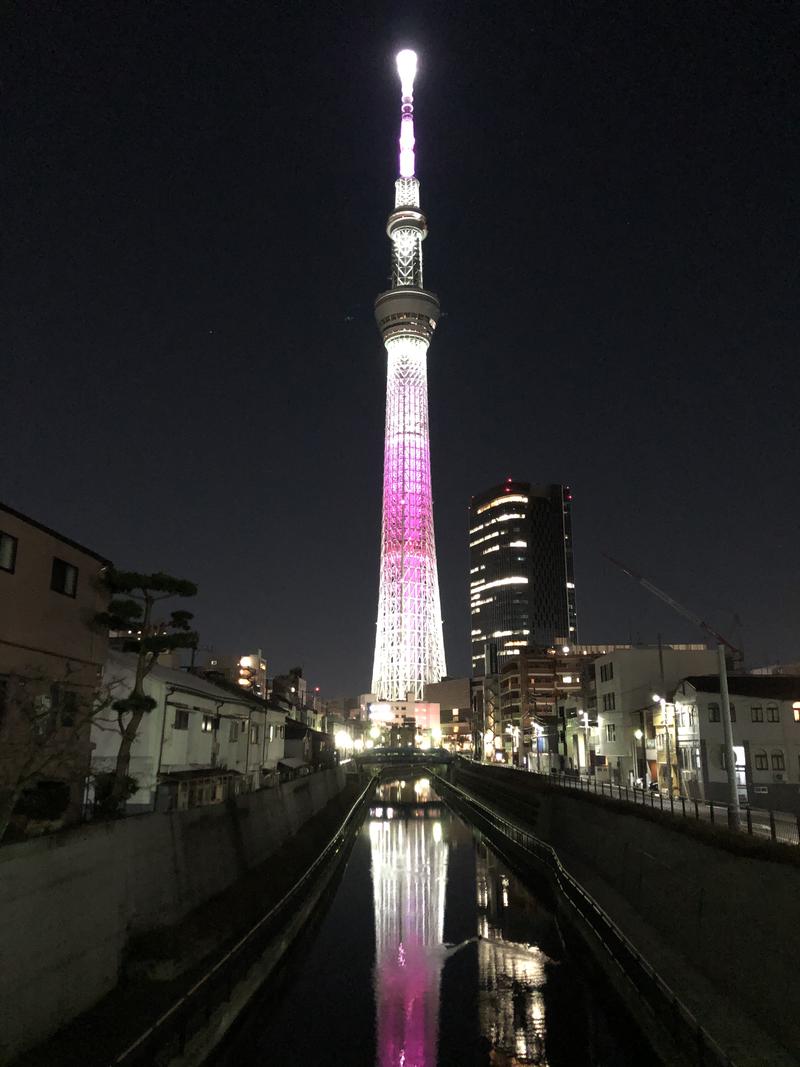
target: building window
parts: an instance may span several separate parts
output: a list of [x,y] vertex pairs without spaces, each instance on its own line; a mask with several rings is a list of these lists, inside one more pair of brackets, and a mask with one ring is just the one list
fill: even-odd
[[16,561],[17,547],[18,542],[17,538],[0,531],[0,569],[14,574]]
[[50,688],[50,704],[52,711],[53,728],[57,723],[64,727],[70,727],[75,725],[78,711],[78,694],[73,690],[66,689],[58,683],[53,683]]
[[275,739],[275,733],[276,729],[274,724],[269,724],[267,728],[268,730],[268,734],[267,738],[269,744]]
[[54,556],[53,561],[51,579],[51,588],[52,590],[74,598],[77,590],[78,568]]
[[239,721],[234,719],[230,721],[229,738],[229,742],[237,742],[239,738],[240,726]]
[[731,723],[736,722],[736,711],[735,704],[731,702],[729,705],[730,717]]
[[605,730],[607,742],[616,742],[616,724],[611,723],[606,725]]
[[782,750],[774,750],[771,757],[772,761],[772,769],[775,771],[785,771],[785,758]]
[[600,665],[600,680],[603,682],[613,680],[614,675],[613,666],[613,662],[608,662],[610,663]]
[[716,703],[710,703],[708,709],[708,721],[711,723],[720,722],[720,706]]
[[189,720],[189,714],[188,709],[182,708],[175,708],[173,727],[176,730],[188,730]]
[[603,695],[603,711],[610,711],[615,710],[615,693],[611,692]]
[[252,724],[250,728],[250,744],[256,744],[259,742],[260,730],[258,724]]
[[795,701],[792,706],[793,714],[793,718],[796,723],[800,723],[800,701]]
[[780,722],[780,713],[778,705],[774,704],[767,705],[767,721],[772,722]]
[[757,770],[768,770],[768,760],[766,751],[762,749],[760,750],[756,750],[754,754],[754,768]]
[[204,714],[203,716],[201,728],[203,732],[209,733],[217,730],[219,726],[219,718],[216,716]]
[[763,706],[759,705],[754,705],[756,706],[751,706],[751,721],[755,723],[756,722],[764,722],[764,717]]
[[0,726],[2,726],[7,710],[8,704],[9,682],[9,675],[0,675]]

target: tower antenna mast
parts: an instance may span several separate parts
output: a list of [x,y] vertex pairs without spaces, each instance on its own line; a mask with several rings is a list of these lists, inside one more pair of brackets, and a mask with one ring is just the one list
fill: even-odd
[[434,534],[430,463],[427,384],[427,351],[441,311],[437,297],[423,286],[422,242],[427,235],[427,220],[420,208],[420,185],[416,174],[413,90],[417,67],[417,53],[406,49],[397,54],[397,69],[401,84],[401,115],[399,145],[399,175],[395,183],[394,207],[385,226],[392,248],[392,287],[378,296],[375,303],[376,320],[387,352],[387,378],[379,600],[372,691],[384,700],[405,700],[409,692],[421,701],[426,683],[440,680],[446,672]]

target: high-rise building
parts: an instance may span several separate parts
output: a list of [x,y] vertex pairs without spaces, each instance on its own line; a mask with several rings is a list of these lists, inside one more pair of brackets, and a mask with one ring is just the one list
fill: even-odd
[[427,385],[427,351],[439,314],[439,299],[423,288],[422,243],[427,233],[427,221],[420,208],[420,185],[415,173],[413,106],[413,84],[416,72],[416,54],[406,50],[396,57],[402,92],[399,175],[395,183],[395,207],[388,219],[387,232],[392,244],[392,287],[376,298],[375,313],[388,358],[379,600],[372,691],[383,700],[405,700],[409,692],[421,701],[425,683],[437,681],[446,673],[435,548],[430,466]]
[[505,659],[527,646],[549,647],[558,642],[571,646],[577,642],[578,636],[572,542],[571,506],[572,494],[568,486],[554,484],[538,486],[510,479],[473,497],[470,506],[470,591],[472,668],[475,675],[498,673]]

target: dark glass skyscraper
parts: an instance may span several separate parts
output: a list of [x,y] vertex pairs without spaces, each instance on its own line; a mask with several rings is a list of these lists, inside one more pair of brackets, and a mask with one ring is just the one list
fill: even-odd
[[572,495],[569,487],[555,484],[540,486],[509,480],[473,497],[470,506],[470,592],[472,664],[473,675],[498,672],[505,660],[527,646],[548,646],[556,642],[573,646],[578,640],[574,571],[573,566],[571,510]]

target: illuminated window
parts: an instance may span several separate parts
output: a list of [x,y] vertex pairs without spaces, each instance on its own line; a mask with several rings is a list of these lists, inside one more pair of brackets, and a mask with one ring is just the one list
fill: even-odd
[[767,721],[772,722],[780,722],[780,712],[777,704],[771,704],[767,706]]
[[54,556],[52,565],[51,584],[52,590],[74,598],[77,590],[78,568]]
[[0,531],[0,569],[12,573],[14,572],[16,559],[18,540],[13,536]]
[[755,750],[754,757],[754,769],[759,770],[768,770],[768,760],[767,753],[764,749]]
[[720,706],[716,703],[710,703],[708,709],[708,722],[720,722]]
[[774,750],[771,757],[772,763],[772,769],[776,771],[781,771],[785,770],[785,758],[782,750]]
[[764,721],[764,717],[763,706],[759,705],[751,706],[751,721],[760,723]]
[[202,732],[209,733],[217,730],[219,725],[219,721],[218,717],[211,715],[203,715],[201,727]]
[[792,706],[794,722],[800,723],[800,701],[794,701]]
[[495,507],[508,502],[517,502],[528,503],[528,497],[518,494],[508,494],[498,497],[483,505],[477,509],[477,514],[480,514]]

